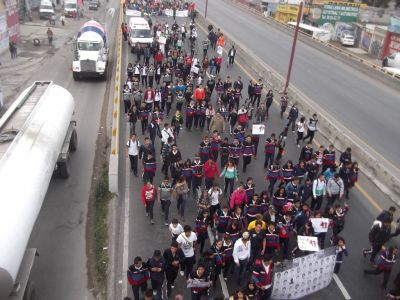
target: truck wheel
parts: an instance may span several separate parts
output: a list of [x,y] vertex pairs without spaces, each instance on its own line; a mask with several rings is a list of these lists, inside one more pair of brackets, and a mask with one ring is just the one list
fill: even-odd
[[28,281],[23,298],[23,300],[34,300],[35,298],[35,286],[34,282],[30,281]]
[[107,79],[107,66],[106,69],[102,76],[101,75],[101,80],[106,81]]
[[70,159],[69,154],[66,160],[67,161],[57,163],[58,168],[60,177],[64,179],[68,178],[70,175]]
[[80,76],[77,72],[73,72],[73,78],[75,81],[79,81],[80,77]]
[[76,130],[74,129],[72,132],[70,140],[69,149],[69,151],[74,152],[78,149],[77,148],[78,139]]

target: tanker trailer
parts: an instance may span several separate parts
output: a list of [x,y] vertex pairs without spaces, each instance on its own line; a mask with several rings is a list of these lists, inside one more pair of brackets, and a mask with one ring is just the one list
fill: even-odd
[[70,152],[76,150],[77,144],[76,122],[72,120],[74,111],[74,99],[68,91],[50,81],[40,81],[35,83],[25,90],[21,94],[6,112],[0,120],[0,300],[30,300],[34,292],[34,284],[29,279],[34,260],[37,253],[37,249],[26,249],[34,225],[39,213],[52,176],[55,172],[62,177],[69,177]]

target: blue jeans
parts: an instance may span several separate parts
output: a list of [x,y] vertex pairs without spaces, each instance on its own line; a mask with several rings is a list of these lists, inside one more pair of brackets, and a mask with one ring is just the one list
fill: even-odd
[[244,259],[246,260],[239,260],[239,271],[238,280],[238,284],[241,284],[245,274],[247,267],[248,263],[248,259]]

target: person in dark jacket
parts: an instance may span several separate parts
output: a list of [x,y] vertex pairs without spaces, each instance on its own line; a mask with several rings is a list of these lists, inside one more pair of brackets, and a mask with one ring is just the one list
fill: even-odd
[[149,124],[147,128],[150,136],[151,142],[152,140],[153,146],[155,143],[155,138],[158,136],[160,138],[162,137],[159,125],[156,119],[153,119]]
[[252,277],[253,281],[259,289],[260,293],[261,299],[269,299],[272,293],[272,284],[274,264],[272,258],[269,254],[264,260],[258,259],[256,260],[253,268]]
[[141,290],[143,294],[147,289],[147,282],[149,278],[149,271],[147,265],[143,262],[141,257],[137,256],[134,260],[134,264],[133,264],[128,268],[127,272],[127,276],[129,284],[132,286],[133,295],[135,300],[140,300],[139,291]]
[[388,210],[384,210],[377,216],[376,220],[383,222],[392,222],[394,218],[394,214],[396,210],[397,209],[393,206],[390,206]]
[[291,124],[291,129],[294,134],[295,131],[296,121],[298,117],[299,113],[299,111],[296,105],[296,104],[297,103],[293,104],[289,111],[288,120],[289,120],[286,126],[287,127],[289,127]]
[[150,273],[151,284],[153,291],[153,295],[157,294],[156,295],[161,298],[162,296],[162,289],[164,278],[164,274],[166,267],[166,261],[162,255],[160,250],[155,250],[153,256],[148,260],[147,265],[149,269]]
[[340,162],[340,166],[344,165],[348,163],[350,163],[352,162],[351,149],[349,146],[340,156],[339,160]]
[[382,283],[382,287],[386,290],[387,285],[390,275],[391,272],[396,260],[398,252],[398,248],[392,245],[389,249],[383,250],[380,253],[377,259],[376,269],[372,270],[364,270],[364,274],[378,275],[382,273],[383,271],[384,275],[384,279]]
[[374,264],[376,255],[381,251],[383,245],[393,237],[400,234],[399,228],[396,229],[397,232],[391,233],[391,222],[377,222],[372,228],[369,233],[369,240],[371,245],[371,249],[363,249],[363,254],[364,258],[367,254],[371,254],[370,262]]
[[177,242],[173,241],[171,244],[170,248],[166,249],[163,254],[164,260],[165,258],[166,264],[165,272],[167,283],[167,297],[170,298],[171,296],[171,289],[173,289],[175,285],[175,281],[177,277],[181,263],[184,261],[185,257],[182,250],[179,247]]
[[194,285],[191,288],[191,299],[194,300],[201,300],[201,298],[207,294],[207,291],[211,283],[209,275],[206,271],[206,269],[204,265],[200,264],[195,268],[197,269],[190,273],[188,281],[189,284],[193,284],[195,282],[200,284]]
[[343,255],[348,256],[348,252],[345,243],[345,241],[342,237],[338,236],[335,239],[334,244],[335,242],[336,259],[336,263],[334,269],[334,273],[337,274],[339,273],[341,266],[343,262]]

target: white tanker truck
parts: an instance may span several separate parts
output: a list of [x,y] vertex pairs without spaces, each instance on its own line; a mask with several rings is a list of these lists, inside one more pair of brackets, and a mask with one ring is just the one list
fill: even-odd
[[73,76],[74,80],[78,80],[84,77],[99,77],[104,80],[107,78],[108,50],[106,40],[106,34],[102,25],[96,21],[92,20],[87,22],[80,28],[75,45],[75,57],[72,66]]
[[6,112],[0,120],[0,300],[31,300],[34,293],[34,285],[29,279],[34,260],[37,255],[37,249],[26,249],[34,225],[39,213],[52,176],[56,172],[62,177],[69,177],[70,151],[76,151],[77,144],[76,122],[72,120],[75,104],[72,95],[65,89],[48,81],[36,82],[24,91]]

